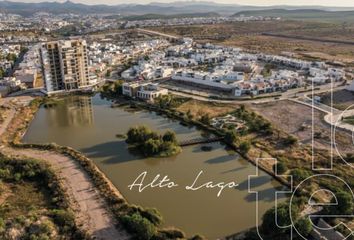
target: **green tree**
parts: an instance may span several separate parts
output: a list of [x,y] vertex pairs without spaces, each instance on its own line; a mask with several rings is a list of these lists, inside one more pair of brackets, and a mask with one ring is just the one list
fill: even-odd
[[210,118],[209,114],[203,114],[200,118],[200,122],[206,125],[209,125],[210,123]]
[[328,206],[327,208],[327,212],[334,215],[350,215],[354,214],[354,206],[353,197],[350,193],[342,191],[336,193],[336,198],[334,197],[332,198],[331,203],[337,203],[336,205]]
[[249,141],[242,141],[239,146],[239,149],[241,153],[246,154],[247,154],[251,147],[251,145]]
[[288,145],[292,145],[296,144],[298,140],[295,136],[291,135],[288,135],[286,139],[284,141],[285,144]]
[[304,237],[308,236],[312,230],[313,228],[311,221],[307,218],[300,218],[295,222],[295,226],[299,233]]
[[5,72],[3,68],[0,68],[0,78],[6,77],[5,76]]
[[188,119],[191,120],[193,119],[193,115],[189,109],[186,113]]
[[311,176],[310,172],[309,171],[297,168],[297,169],[292,170],[289,174],[293,176],[293,179],[294,183],[298,183],[297,184],[309,177]]
[[229,131],[227,131],[224,137],[226,143],[230,144],[234,144],[238,139],[238,137],[235,131],[231,130]]
[[[279,237],[286,233],[287,229],[285,228],[279,228],[276,223],[280,224],[283,226],[287,226],[291,224],[290,212],[289,205],[288,203],[283,203],[278,206],[277,209],[273,208],[267,211],[263,216],[263,221],[260,229],[262,233],[268,236],[275,236]],[[297,207],[293,206],[292,207],[292,215],[293,219],[296,219],[298,215],[298,211]]]
[[8,56],[7,54],[6,59],[9,61],[13,61],[14,63],[17,59],[17,55],[14,53],[8,53]]
[[286,172],[287,170],[287,166],[282,162],[278,161],[275,165],[274,163],[273,170],[275,172],[277,171],[278,174],[282,174]]
[[126,215],[121,218],[122,223],[125,225],[128,230],[129,231],[136,234],[136,239],[143,240],[150,240],[157,232],[157,230],[153,223],[152,223],[147,219],[143,217],[138,213],[135,213],[130,216],[131,215]]
[[147,141],[143,143],[142,148],[142,152],[143,150],[144,155],[148,156],[152,156],[158,154],[160,151],[161,142],[160,140],[148,139]]
[[75,225],[74,217],[73,213],[70,212],[65,210],[55,209],[57,210],[52,210],[51,215],[53,216],[54,220],[59,226],[66,227],[74,227]]
[[177,138],[175,132],[168,130],[163,136],[163,138],[162,136],[163,141],[168,142],[177,143]]
[[163,223],[163,219],[160,212],[157,209],[153,208],[145,208],[147,209],[142,209],[140,212],[141,216],[148,219],[148,220],[156,226],[158,226],[162,224]]

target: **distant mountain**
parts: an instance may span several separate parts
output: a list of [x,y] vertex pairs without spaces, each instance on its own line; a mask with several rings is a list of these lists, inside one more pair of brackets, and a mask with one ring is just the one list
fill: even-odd
[[56,2],[50,2],[30,3],[7,1],[0,1],[0,12],[19,14],[25,16],[29,16],[37,12],[46,12],[54,14],[72,13],[75,14],[118,14],[126,16],[131,15],[159,14],[163,13],[164,15],[175,14],[180,14],[203,13],[214,12],[223,15],[231,15],[239,12],[259,10],[269,10],[273,8],[281,8],[287,10],[301,9],[302,8],[320,10],[332,10],[330,11],[339,10],[354,10],[354,8],[336,8],[316,6],[306,7],[284,6],[268,7],[246,6],[234,4],[222,4],[206,1],[182,1],[167,3],[154,2],[149,4],[124,4],[111,6],[102,4],[96,5],[88,5],[67,1],[62,3]]
[[220,14],[213,12],[209,12],[205,13],[195,13],[175,14],[171,14],[167,15],[161,14],[152,14],[136,15],[132,15],[121,18],[124,20],[130,21],[139,20],[144,20],[163,19],[183,18],[208,17],[218,17],[221,15]]
[[293,10],[283,9],[266,9],[264,10],[256,10],[240,11],[232,16],[242,16],[240,15],[249,16],[265,16],[280,17],[288,19],[301,20],[306,20],[334,22],[349,22],[354,23],[354,11],[328,11],[316,9],[297,9]]

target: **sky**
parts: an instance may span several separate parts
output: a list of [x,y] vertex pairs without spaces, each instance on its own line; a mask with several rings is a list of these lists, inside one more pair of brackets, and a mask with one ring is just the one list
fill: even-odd
[[[296,6],[301,5],[319,5],[323,6],[354,7],[354,0],[213,0],[213,2],[223,3],[230,4],[253,5],[261,6],[280,5],[292,5]],[[176,0],[99,0],[101,1],[93,0],[72,0],[70,1],[83,3],[88,4],[105,4],[114,5],[128,3],[140,3],[145,4],[151,2],[172,2]],[[30,2],[51,1],[55,0],[13,0],[11,1]],[[66,0],[56,0],[59,2],[62,2]]]

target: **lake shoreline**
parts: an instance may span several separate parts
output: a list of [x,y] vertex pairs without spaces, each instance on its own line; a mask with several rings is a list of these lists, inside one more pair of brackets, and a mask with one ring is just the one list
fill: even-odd
[[[136,102],[133,104],[138,105],[136,109],[141,109],[145,111],[150,111],[156,113],[158,114],[156,115],[163,115],[163,118],[175,120],[178,120],[185,123],[189,126],[193,126],[203,130],[207,132],[208,133],[216,134],[220,135],[216,129],[212,129],[210,126],[206,126],[196,121],[184,121],[184,119],[179,116],[177,112],[172,112],[166,111],[163,109],[157,109],[153,106],[149,105],[145,103]],[[234,150],[248,162],[250,162],[264,172],[271,176],[277,180],[273,173],[269,172],[256,164],[255,162],[250,160],[248,157],[244,156],[238,150],[234,145],[232,148]],[[113,186],[114,188],[118,190],[118,187],[112,183],[102,170],[102,169],[98,168],[97,164],[95,163],[94,163],[99,170]],[[29,121],[27,126],[21,135],[21,140],[24,135],[25,131],[27,131],[34,116],[36,112],[34,112],[31,120]],[[73,149],[74,148],[69,148],[74,151],[76,151],[71,153],[79,153],[84,157],[86,158],[85,154],[82,153]],[[44,144],[45,145],[44,147],[55,148],[60,147],[58,148],[62,147],[58,145],[56,146],[49,146]],[[30,147],[36,147],[33,145],[31,146],[27,146]],[[141,104],[146,106],[142,107]],[[93,159],[89,161],[93,162]],[[40,145],[43,147],[43,144]],[[64,153],[68,153],[66,152],[64,151]]]

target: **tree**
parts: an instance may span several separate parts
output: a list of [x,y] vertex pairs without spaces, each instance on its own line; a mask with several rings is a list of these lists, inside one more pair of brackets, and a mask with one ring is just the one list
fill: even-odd
[[160,140],[149,139],[143,143],[142,148],[142,152],[143,150],[144,155],[148,156],[152,156],[158,154],[160,152],[160,148],[161,142]]
[[198,234],[189,239],[190,240],[203,240],[207,239],[203,236]]
[[8,53],[8,56],[7,54],[6,59],[9,61],[13,61],[14,63],[17,59],[17,55],[14,53]]
[[137,234],[136,235],[136,239],[143,240],[150,240],[157,232],[157,230],[153,223],[152,223],[147,219],[143,217],[138,213],[135,213],[130,216],[131,215],[124,215],[121,219],[122,223],[125,225],[129,232]]
[[3,68],[0,68],[0,78],[6,77],[5,76],[5,72]]
[[127,135],[126,143],[142,144],[146,141],[151,138],[156,138],[156,134],[153,134],[151,130],[148,127],[144,126],[139,126],[135,127],[132,127],[128,130]]
[[241,104],[239,108],[241,112],[245,112],[245,105],[243,104]]
[[312,230],[313,228],[312,224],[308,218],[300,218],[295,222],[295,226],[298,232],[304,237],[308,236]]
[[163,223],[163,219],[160,213],[157,209],[153,208],[148,208],[144,209],[140,209],[140,213],[142,217],[146,218],[152,223],[156,226],[158,226],[162,224]]
[[298,183],[297,184],[309,177],[312,175],[306,170],[298,169],[299,168],[292,170],[289,174],[293,176],[294,183]]
[[200,119],[200,122],[206,125],[209,125],[210,123],[210,118],[209,114],[203,114]]
[[175,154],[177,151],[178,144],[177,140],[176,135],[173,131],[167,131],[164,135],[160,135],[156,132],[151,130],[145,126],[139,126],[137,127],[133,127],[128,130],[127,135],[126,141],[128,144],[132,144],[146,156],[154,156],[160,154],[169,155]]
[[189,109],[186,114],[188,119],[192,120],[193,119],[193,115],[190,110],[191,109]]
[[228,131],[227,131],[224,137],[226,143],[230,144],[234,144],[238,139],[236,132],[232,130]]
[[[288,203],[282,203],[284,204],[280,204],[277,208],[277,212],[273,206],[273,208],[268,210],[263,216],[263,220],[260,231],[264,234],[270,236],[276,236],[278,237],[286,233],[287,228],[279,228],[276,223],[277,219],[277,223],[282,225],[283,226],[287,226],[291,224],[290,212],[289,205]],[[292,214],[291,214],[293,219],[296,219],[298,215],[298,211],[297,207],[293,206],[292,207]]]
[[163,138],[162,136],[163,141],[168,142],[177,143],[177,138],[175,132],[168,130],[163,136]]
[[274,164],[273,169],[275,173],[277,170],[277,174],[282,174],[286,172],[287,170],[287,166],[282,162],[276,162],[278,163]]
[[251,147],[251,145],[249,141],[242,141],[239,146],[239,149],[241,153],[246,154],[247,154]]
[[295,145],[293,144],[297,143],[298,139],[294,136],[292,135],[288,135],[288,136],[284,141],[285,144],[288,145]]
[[327,207],[327,212],[334,215],[352,215],[354,212],[354,207],[353,196],[349,193],[342,191],[340,191],[335,194],[336,198],[333,197],[331,201],[331,203],[338,203],[338,204],[330,206]]

